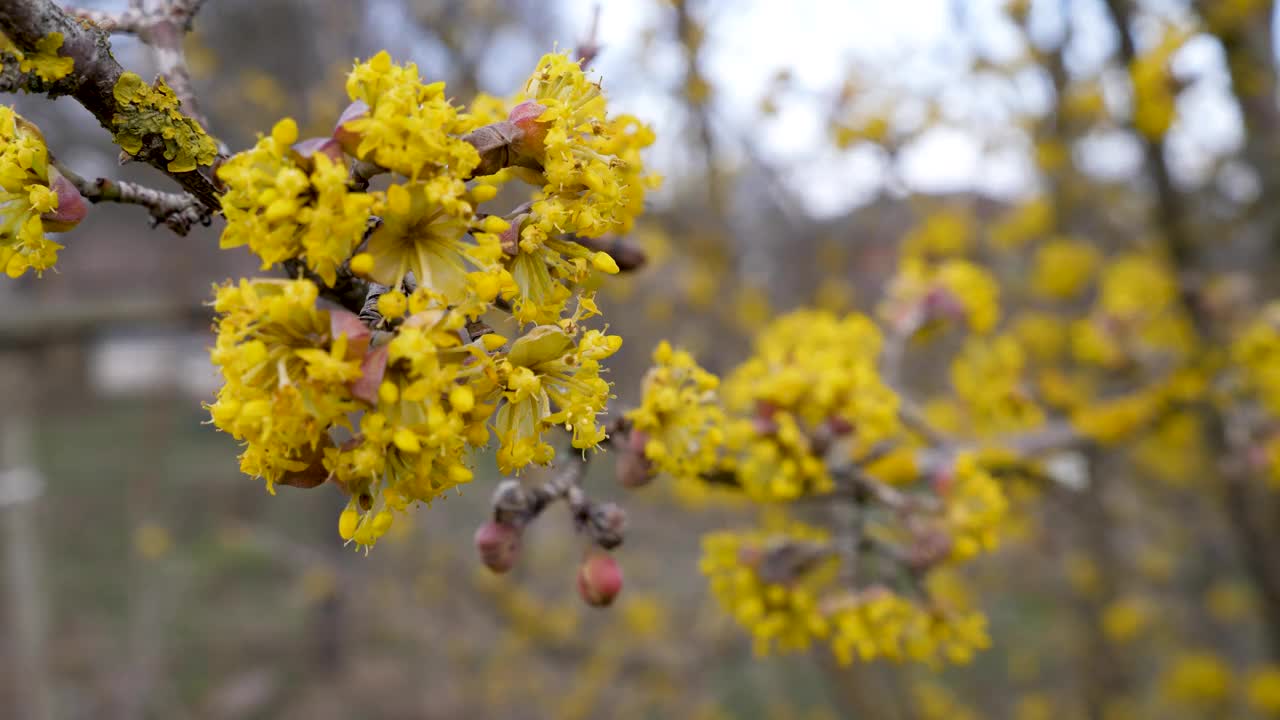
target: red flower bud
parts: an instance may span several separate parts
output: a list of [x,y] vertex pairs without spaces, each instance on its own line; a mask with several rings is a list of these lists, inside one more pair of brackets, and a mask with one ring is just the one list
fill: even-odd
[[828,426],[832,434],[838,436],[842,436],[847,435],[853,432],[854,428],[853,424],[844,418],[839,416],[830,416],[827,421]]
[[939,496],[945,499],[950,494],[955,482],[955,474],[953,469],[949,468],[943,468],[935,472],[931,479],[934,491]]
[[88,214],[88,204],[72,182],[63,176],[55,168],[49,167],[49,187],[57,194],[58,206],[55,210],[42,215],[43,226],[46,231],[53,232],[62,232],[70,230],[80,223]]
[[321,154],[325,155],[336,164],[341,164],[343,160],[343,150],[338,141],[332,138],[309,138],[300,141],[290,147],[290,154],[293,160],[303,169],[310,173],[314,168],[314,159],[316,155]]
[[521,544],[521,531],[511,526],[490,520],[480,526],[474,536],[474,542],[482,561],[491,571],[501,574],[510,570],[518,557]]
[[656,475],[651,463],[645,456],[644,449],[648,439],[648,434],[638,430],[633,429],[627,435],[623,446],[617,454],[616,469],[618,480],[623,487],[631,489],[642,487],[650,483]]
[[365,102],[357,100],[349,105],[341,114],[332,133],[332,138],[338,142],[343,151],[350,155],[355,156],[362,137],[360,134],[346,128],[346,124],[352,121],[366,117],[371,109]]
[[623,579],[621,569],[613,556],[605,553],[595,552],[588,555],[580,567],[577,578],[579,594],[586,603],[594,607],[604,607],[610,605],[622,589]]
[[529,155],[539,155],[545,152],[545,137],[549,127],[549,123],[541,122],[537,119],[548,109],[543,105],[531,100],[521,103],[511,110],[508,120],[521,130],[524,135],[514,144],[514,148],[518,154]]
[[959,320],[965,318],[965,307],[957,296],[949,288],[939,286],[931,289],[922,300],[924,319],[942,319]]

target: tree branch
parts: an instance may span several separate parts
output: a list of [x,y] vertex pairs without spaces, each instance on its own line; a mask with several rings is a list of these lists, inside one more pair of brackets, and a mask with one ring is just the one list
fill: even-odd
[[[0,31],[21,50],[34,52],[38,41],[52,33],[61,33],[64,40],[59,53],[74,60],[74,69],[69,83],[47,89],[49,96],[69,94],[88,110],[107,131],[113,132],[113,119],[120,108],[113,91],[124,70],[112,55],[108,36],[103,30],[72,16],[49,0],[0,0]],[[209,168],[183,172],[174,172],[167,169],[168,159],[164,157],[164,140],[158,135],[143,137],[143,145],[136,158],[161,170],[212,211],[220,208],[219,193]]]
[[175,233],[184,236],[196,225],[208,226],[212,219],[212,210],[188,193],[167,193],[135,183],[98,178],[92,181],[88,180],[56,160],[52,161],[59,172],[71,182],[83,197],[93,203],[110,202],[139,205],[148,210],[156,225],[164,224]]

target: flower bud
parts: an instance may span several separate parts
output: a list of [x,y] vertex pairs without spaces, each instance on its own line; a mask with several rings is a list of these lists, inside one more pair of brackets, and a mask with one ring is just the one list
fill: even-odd
[[854,429],[853,424],[841,416],[833,415],[828,418],[827,423],[831,433],[836,436],[843,436],[851,434]]
[[646,456],[644,450],[645,446],[648,441],[648,434],[633,428],[627,435],[624,445],[617,454],[616,465],[616,471],[619,482],[623,487],[630,489],[642,487],[649,484],[656,475],[652,463]]
[[593,551],[584,561],[579,569],[577,580],[579,594],[586,603],[594,607],[604,607],[610,605],[621,591],[623,581],[621,569],[613,555]]
[[52,165],[49,169],[49,186],[57,196],[57,208],[42,215],[43,229],[49,232],[64,232],[72,229],[86,217],[88,212],[88,204],[73,183],[58,172]]
[[347,128],[347,123],[367,117],[370,109],[365,102],[357,100],[349,105],[341,114],[332,133],[332,137],[339,145],[343,151],[355,157],[362,138],[361,134]]
[[337,141],[331,138],[310,138],[299,141],[290,146],[289,151],[290,157],[299,167],[308,172],[314,171],[316,155],[323,155],[327,157],[335,164],[343,163],[343,150]]
[[965,307],[961,301],[948,287],[938,286],[931,289],[922,300],[922,312],[925,320],[943,319],[954,320],[962,320],[966,314]]
[[590,524],[592,537],[600,547],[610,550],[622,544],[623,536],[627,523],[627,515],[625,510],[617,504],[612,502],[593,504],[589,512],[588,519]]
[[517,153],[525,155],[539,155],[545,152],[545,139],[550,123],[541,122],[537,119],[548,109],[544,105],[528,99],[514,107],[509,114],[508,121],[512,123],[522,131],[522,136],[513,145]]
[[910,545],[906,548],[905,559],[907,567],[916,572],[924,572],[946,560],[951,553],[954,543],[953,537],[943,529],[939,527],[925,529],[915,534]]
[[953,469],[949,467],[944,467],[939,469],[932,475],[931,480],[934,492],[940,497],[945,499],[950,494],[951,490],[955,483],[955,474]]
[[480,526],[474,534],[474,543],[485,566],[495,573],[505,573],[513,567],[518,557],[521,544],[521,532],[513,527],[490,519]]

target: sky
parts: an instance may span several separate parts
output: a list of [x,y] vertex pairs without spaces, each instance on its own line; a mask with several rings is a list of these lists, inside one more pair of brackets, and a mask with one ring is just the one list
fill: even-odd
[[[1030,72],[1008,81],[975,80],[967,70],[974,55],[996,62],[1012,60],[1022,51],[1018,32],[1000,15],[1001,0],[739,0],[711,1],[696,5],[705,12],[709,32],[703,65],[717,92],[712,105],[719,129],[729,138],[754,138],[764,161],[782,169],[786,181],[817,216],[836,216],[872,199],[888,180],[905,190],[929,193],[976,191],[1010,199],[1035,191],[1034,173],[1025,139],[988,137],[990,129],[1009,127],[1008,107],[1043,108],[1051,97],[1044,78]],[[615,83],[626,91],[616,94],[617,106],[655,124],[660,138],[681,130],[680,109],[666,90],[678,81],[684,64],[676,48],[645,45],[645,30],[658,27],[670,33],[672,11],[665,3],[637,0],[562,0],[562,27],[586,28],[597,3],[601,9],[599,35],[606,50],[595,63],[607,90]],[[1241,138],[1241,123],[1232,103],[1221,51],[1213,41],[1198,38],[1173,57],[1174,71],[1194,81],[1178,102],[1182,120],[1168,138],[1175,177],[1188,184],[1208,182],[1212,158],[1237,148]],[[906,128],[922,120],[927,98],[940,99],[945,123],[904,148],[891,170],[885,153],[869,146],[836,153],[821,140],[827,136],[820,100],[838,89],[851,66],[863,71],[872,87],[886,89],[901,107],[895,118]],[[1075,42],[1067,58],[1070,69],[1085,73],[1102,65],[1114,50],[1115,39],[1099,0],[1070,1]],[[1135,172],[1142,154],[1133,137],[1119,131],[1093,136],[1077,148],[1076,161],[1100,177],[1123,178]],[[782,98],[777,115],[762,125],[757,119],[759,103],[776,71],[788,69],[796,92]],[[1031,29],[1039,41],[1061,32],[1063,0],[1035,1]],[[1127,80],[1115,74],[1105,86],[1108,103],[1126,103]],[[1170,20],[1181,18],[1180,2],[1155,0],[1144,5],[1161,9]],[[657,147],[658,162],[689,162],[682,152]],[[1149,43],[1158,27],[1139,26],[1139,47]],[[572,47],[576,34],[561,39]]]

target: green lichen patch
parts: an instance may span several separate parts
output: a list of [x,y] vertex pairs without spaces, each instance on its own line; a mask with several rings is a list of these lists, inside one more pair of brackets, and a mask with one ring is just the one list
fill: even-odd
[[115,143],[131,155],[138,155],[148,137],[160,137],[165,144],[164,157],[168,160],[167,169],[172,172],[194,171],[198,165],[211,165],[217,154],[216,144],[196,121],[182,114],[178,98],[162,79],[158,79],[154,86],[148,85],[137,73],[127,72],[121,75],[112,92],[119,106],[112,120]]

